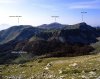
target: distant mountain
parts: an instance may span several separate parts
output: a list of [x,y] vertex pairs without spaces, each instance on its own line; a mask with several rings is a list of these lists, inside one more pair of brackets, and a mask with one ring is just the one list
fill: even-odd
[[48,24],[44,24],[37,27],[39,28],[51,30],[54,29],[61,29],[65,27],[67,25],[64,25],[56,22],[54,23]]
[[46,57],[55,56],[73,56],[89,54],[93,49],[94,51],[93,47],[89,46],[92,43],[98,42],[97,37],[100,37],[100,30],[98,30],[95,28],[90,26],[85,23],[80,23],[73,25],[65,25],[57,23],[50,23],[52,24],[47,24],[36,27],[31,26],[27,25],[14,26],[9,28],[5,30],[0,31],[0,57],[1,63],[4,62],[9,62],[13,60],[14,60],[19,57],[19,54],[13,54],[10,52],[15,51],[23,51],[28,52],[27,55],[28,57],[29,55],[29,60],[31,57],[45,55]]
[[9,24],[1,24],[0,26],[0,30],[7,29],[5,28],[11,27]]

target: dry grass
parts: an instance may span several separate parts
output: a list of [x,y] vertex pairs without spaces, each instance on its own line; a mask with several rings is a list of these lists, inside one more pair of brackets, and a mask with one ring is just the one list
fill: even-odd
[[[61,76],[61,79],[83,79],[81,78],[86,79],[95,79],[100,76],[100,54],[96,55],[89,55],[85,56],[71,57],[54,58],[51,58],[39,59],[35,61],[31,61],[27,63],[18,65],[14,64],[16,65],[8,65],[10,66],[4,65],[0,65],[0,69],[2,70],[0,73],[3,77],[3,79],[9,79],[6,77],[13,77],[11,76],[17,77],[21,76],[22,78],[23,79],[29,79],[31,77],[35,77],[32,79],[60,79]],[[48,63],[51,63],[51,66],[46,70],[45,68]],[[72,65],[75,64],[77,65]],[[44,74],[45,76],[42,75]],[[48,78],[49,77],[51,78]]]

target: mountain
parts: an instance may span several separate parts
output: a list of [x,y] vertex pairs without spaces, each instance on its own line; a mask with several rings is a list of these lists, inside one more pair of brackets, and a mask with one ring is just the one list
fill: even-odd
[[76,43],[74,42],[79,43],[77,42],[82,43],[89,44],[97,41],[96,36],[97,38],[98,32],[97,33],[95,28],[90,26],[91,25],[87,25],[87,24],[83,22],[83,23],[76,24],[74,25],[70,25],[66,27],[61,31],[61,35],[66,37],[64,37],[66,41],[67,40],[69,42]]
[[47,29],[47,30],[51,30],[56,29],[54,30],[59,29],[61,29],[65,27],[66,25],[61,24],[56,22],[49,24],[45,24],[38,26],[38,28]]
[[51,31],[51,37],[47,39],[49,40],[52,39],[57,39],[63,42],[78,43],[82,43],[89,44],[97,41],[96,37],[100,35],[99,34],[94,27],[90,27],[92,26],[85,24],[87,23],[82,22],[84,23],[81,23],[73,25],[64,25],[56,23],[51,23],[53,24],[39,26],[39,28],[42,28],[46,30],[48,30],[50,31],[46,33],[48,34],[49,32],[49,35]]
[[[69,56],[74,56],[90,54],[90,52],[94,50],[94,48],[89,45],[92,43],[96,43],[98,41],[97,38],[98,37],[100,37],[100,31],[97,31],[97,29],[88,25],[87,24],[83,22],[84,23],[80,23],[73,25],[63,25],[58,23],[54,23],[42,25],[37,27],[29,26],[31,25],[26,25],[14,26],[9,28],[5,30],[0,31],[0,63],[8,62],[8,63],[13,61],[17,59],[18,61],[18,58],[21,59],[20,56],[22,56],[27,59],[25,60],[30,60],[30,59],[35,57],[36,56],[50,57]],[[14,52],[21,52],[19,51],[26,52],[27,52],[27,54],[11,53]],[[23,62],[23,59],[22,60]]]
[[22,25],[18,26],[14,26],[9,28],[5,30],[0,31],[0,44],[9,43],[7,42],[14,41],[18,41],[16,42],[21,41],[28,39],[37,33],[40,32],[40,29],[38,29],[34,27],[27,25]]
[[70,25],[64,28],[69,29],[75,29],[88,30],[92,30],[96,28],[89,26],[91,25],[88,25],[84,22],[76,24],[73,25]]

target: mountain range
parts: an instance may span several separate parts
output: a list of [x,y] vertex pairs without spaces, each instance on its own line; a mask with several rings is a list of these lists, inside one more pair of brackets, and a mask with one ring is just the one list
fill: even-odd
[[[66,25],[58,23],[54,23],[41,25],[37,27],[34,27],[30,25],[27,25],[13,26],[7,29],[0,31],[0,64],[5,63],[15,62],[19,57],[19,60],[22,55],[25,59],[26,60],[30,60],[30,58],[34,58],[36,56],[50,57],[69,56],[74,56],[90,54],[93,50],[96,50],[91,46],[89,45],[92,43],[96,43],[98,41],[97,38],[100,37],[100,30],[99,28],[95,28],[83,22],[84,23],[80,23],[73,25]],[[26,54],[12,53],[13,52],[18,52],[20,51],[27,52]],[[23,59],[20,61],[23,62]]]

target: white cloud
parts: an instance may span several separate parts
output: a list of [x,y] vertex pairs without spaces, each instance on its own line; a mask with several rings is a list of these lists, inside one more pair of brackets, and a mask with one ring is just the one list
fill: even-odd
[[79,2],[73,3],[68,5],[68,8],[73,9],[100,9],[100,0],[90,0],[92,1]]

